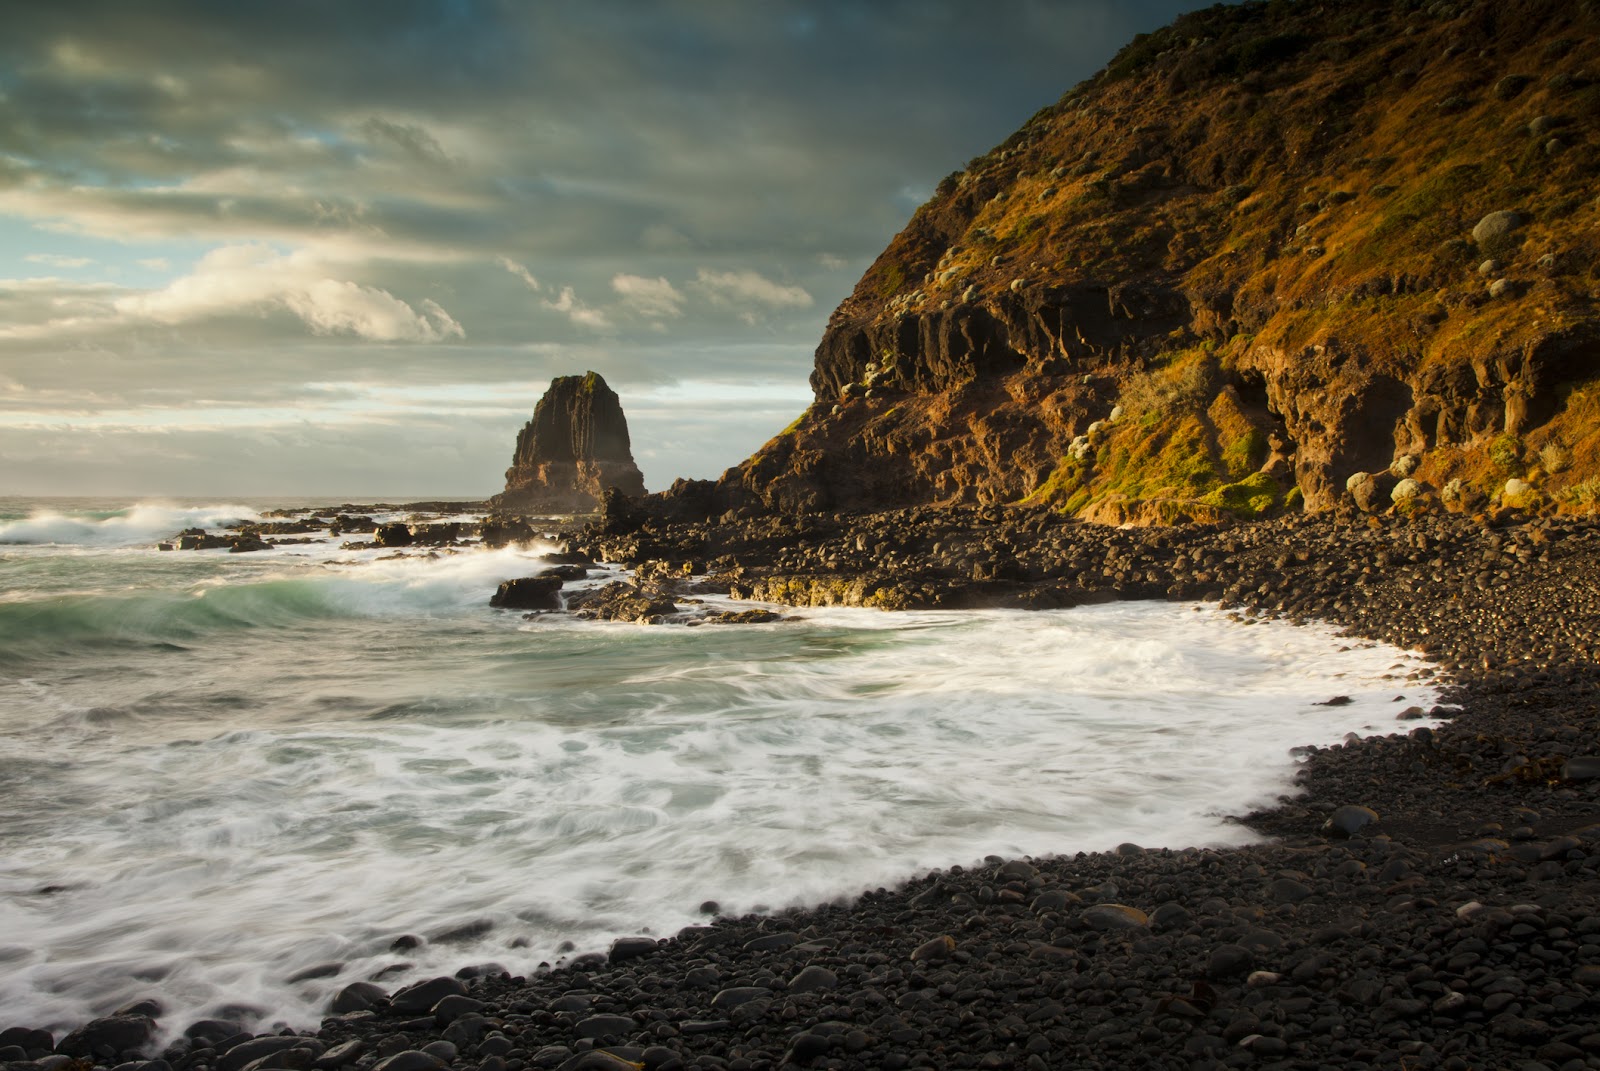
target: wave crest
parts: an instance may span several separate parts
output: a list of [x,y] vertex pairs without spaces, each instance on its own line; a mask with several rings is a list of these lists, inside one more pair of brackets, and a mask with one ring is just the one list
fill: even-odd
[[152,543],[190,527],[214,528],[260,520],[259,514],[249,508],[224,504],[199,507],[176,507],[157,504],[139,504],[122,510],[62,512],[38,509],[26,518],[0,522],[0,544],[102,547],[121,547]]

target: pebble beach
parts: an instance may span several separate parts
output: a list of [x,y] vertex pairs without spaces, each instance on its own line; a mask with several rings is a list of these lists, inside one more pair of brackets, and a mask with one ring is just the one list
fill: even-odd
[[[1426,653],[1443,691],[1437,709],[1401,708],[1392,733],[1305,750],[1296,793],[1239,820],[1272,840],[1230,849],[1149,849],[1132,843],[1095,855],[969,860],[843,901],[770,915],[730,917],[708,902],[703,922],[670,937],[643,935],[525,977],[476,967],[398,989],[375,982],[347,986],[316,1031],[253,1036],[226,1019],[168,1023],[158,1002],[138,1002],[61,1037],[13,1023],[0,1037],[0,1060],[17,1071],[202,1071],[596,1068],[1329,1068],[1600,1068],[1600,672],[1594,657],[1600,614],[1600,526],[1587,519],[1315,516],[1233,528],[1111,529],[1055,521],[1044,513],[975,511],[599,526],[571,535],[574,547],[635,569],[638,584],[665,597],[712,589],[785,602],[1038,607],[1130,598],[1216,601],[1245,620],[1275,617],[1340,625],[1353,644],[1373,639]],[[1443,715],[1430,729],[1407,720]]]

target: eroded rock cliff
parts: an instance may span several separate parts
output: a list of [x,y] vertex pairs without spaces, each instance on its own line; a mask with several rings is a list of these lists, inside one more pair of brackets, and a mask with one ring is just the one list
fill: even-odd
[[613,487],[632,497],[645,494],[642,475],[633,460],[627,423],[618,397],[598,374],[591,371],[582,376],[556,377],[535,407],[533,417],[519,433],[511,467],[507,470],[505,490],[490,501],[494,509],[507,512],[586,512],[598,509],[603,492]]
[[1073,89],[996,149],[946,178],[835,312],[815,356],[814,403],[796,423],[719,482],[716,505],[757,498],[770,508],[863,508],[926,503],[1049,503],[1101,520],[1162,520],[1333,506],[1361,487],[1370,509],[1435,500],[1467,510],[1489,503],[1589,510],[1600,497],[1600,22],[1595,4],[1536,0],[1447,3],[1334,0],[1213,7],[1128,45],[1099,76]]

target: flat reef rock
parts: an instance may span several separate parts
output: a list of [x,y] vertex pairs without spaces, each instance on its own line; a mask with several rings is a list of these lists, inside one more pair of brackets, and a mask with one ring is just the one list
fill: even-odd
[[546,511],[587,512],[597,509],[604,491],[614,487],[631,497],[645,494],[643,477],[633,459],[626,419],[619,398],[599,374],[589,370],[585,375],[556,377],[519,434],[511,467],[507,470],[505,490],[491,500],[491,508],[506,512]]

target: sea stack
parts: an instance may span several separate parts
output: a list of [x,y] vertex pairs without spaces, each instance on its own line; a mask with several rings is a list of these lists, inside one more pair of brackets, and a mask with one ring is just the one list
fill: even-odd
[[603,491],[614,486],[632,497],[645,494],[642,474],[633,460],[626,420],[618,397],[599,374],[589,370],[585,375],[556,377],[537,404],[532,418],[519,433],[511,467],[507,470],[505,490],[491,500],[494,507],[504,511],[588,512],[598,508]]

